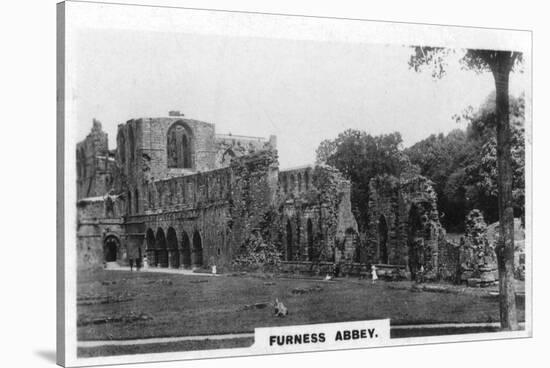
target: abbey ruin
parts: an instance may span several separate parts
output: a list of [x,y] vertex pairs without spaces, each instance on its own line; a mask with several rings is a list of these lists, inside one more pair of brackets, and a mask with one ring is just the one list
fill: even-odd
[[77,251],[79,268],[113,264],[128,265],[129,261],[146,259],[149,267],[208,270],[215,265],[219,273],[242,267],[241,260],[251,253],[262,252],[269,248],[280,269],[286,272],[329,273],[337,266],[343,274],[366,276],[372,264],[376,264],[381,276],[414,279],[418,272],[429,278],[455,277],[461,253],[445,240],[445,232],[439,221],[436,195],[429,180],[423,177],[399,178],[388,176],[377,177],[371,181],[368,208],[368,227],[360,232],[352,211],[350,183],[334,168],[324,165],[311,165],[284,170],[279,169],[276,136],[266,138],[216,134],[214,124],[186,118],[178,112],[170,112],[168,117],[134,119],[118,126],[115,150],[108,148],[108,137],[96,119],[88,136],[77,144]]

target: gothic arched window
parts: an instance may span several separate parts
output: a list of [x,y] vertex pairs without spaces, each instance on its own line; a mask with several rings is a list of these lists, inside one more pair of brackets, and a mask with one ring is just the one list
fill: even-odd
[[193,168],[192,157],[192,153],[193,139],[191,130],[184,122],[176,122],[169,128],[167,135],[167,164],[168,168]]

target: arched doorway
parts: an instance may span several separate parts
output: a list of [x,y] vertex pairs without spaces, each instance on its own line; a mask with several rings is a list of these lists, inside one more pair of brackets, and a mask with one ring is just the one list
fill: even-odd
[[307,227],[306,231],[307,235],[307,248],[306,252],[308,261],[312,261],[314,260],[313,253],[314,255],[313,242],[313,228],[311,219],[308,219],[307,223]]
[[287,261],[292,261],[293,259],[293,246],[292,227],[290,221],[291,220],[287,220],[286,231],[286,251]]
[[169,227],[167,231],[167,246],[169,254],[169,266],[172,268],[179,268],[180,263],[178,246],[178,242],[176,232],[173,227]]
[[156,266],[157,262],[157,253],[155,249],[155,241],[156,243],[155,235],[152,229],[148,228],[146,232],[146,247],[147,245],[146,253],[148,260],[148,265],[152,266]]
[[164,268],[168,267],[168,256],[166,240],[165,234],[162,228],[158,228],[156,236],[155,248],[157,249],[157,265]]
[[181,253],[181,259],[180,263],[182,264],[184,268],[188,268],[191,267],[191,247],[190,240],[188,235],[184,230],[182,237],[181,248],[182,246]]
[[387,244],[388,238],[388,227],[385,216],[381,215],[378,221],[378,248],[379,262],[383,264],[389,264]]
[[104,258],[105,262],[116,262],[117,260],[118,251],[120,243],[118,239],[114,236],[109,236],[105,239],[104,244]]
[[192,266],[199,267],[203,265],[203,252],[202,241],[201,236],[198,230],[195,230],[193,236],[192,262]]
[[407,242],[408,246],[408,264],[412,279],[415,280],[417,272],[419,271],[423,264],[423,242],[424,244],[422,218],[419,206],[413,205],[409,211],[408,220],[408,238]]

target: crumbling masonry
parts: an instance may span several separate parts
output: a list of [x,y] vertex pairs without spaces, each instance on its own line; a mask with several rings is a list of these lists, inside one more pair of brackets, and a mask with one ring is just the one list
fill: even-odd
[[116,150],[108,150],[107,135],[95,119],[90,133],[77,147],[78,266],[85,267],[114,263],[127,264],[130,259],[146,259],[150,267],[195,268],[209,268],[215,264],[219,271],[230,269],[252,237],[259,238],[276,248],[278,256],[283,264],[321,265],[353,259],[358,244],[357,225],[351,212],[350,185],[335,168],[319,166],[309,166],[283,171],[279,171],[275,137],[264,138],[216,134],[213,124],[186,118],[174,111],[169,117],[134,119],[118,126]]
[[214,266],[220,271],[269,265],[281,271],[320,274],[333,272],[336,267],[341,274],[367,276],[371,265],[376,263],[379,276],[385,278],[434,279],[456,274],[459,261],[455,248],[445,241],[445,232],[440,223],[436,195],[429,180],[416,174],[405,177],[379,176],[370,181],[367,229],[360,235],[351,207],[351,185],[338,170],[328,166],[312,165],[284,170],[279,170],[275,137],[265,138],[216,134],[214,124],[185,118],[176,111],[167,117],[134,119],[118,126],[116,150],[108,150],[107,135],[95,119],[89,136],[77,145],[78,266],[85,267],[128,263],[130,259],[146,259],[149,267],[161,267],[202,269]]

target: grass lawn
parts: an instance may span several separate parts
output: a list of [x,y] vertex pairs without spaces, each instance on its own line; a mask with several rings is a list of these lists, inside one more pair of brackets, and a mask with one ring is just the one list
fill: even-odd
[[[78,322],[77,334],[79,340],[100,340],[199,335],[250,332],[259,327],[390,318],[392,324],[408,324],[454,322],[494,322],[499,321],[498,298],[481,289],[450,293],[413,291],[404,283],[372,283],[355,279],[344,279],[333,282],[276,278],[264,278],[251,275],[210,277],[169,274],[101,270],[80,272],[78,279]],[[245,307],[257,303],[270,303],[277,297],[289,308],[289,316],[282,318],[275,317],[271,306],[259,309]],[[524,321],[524,302],[522,298],[518,304],[520,320]]]

